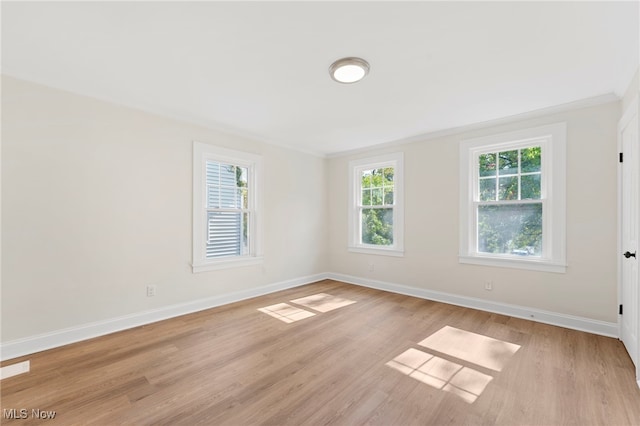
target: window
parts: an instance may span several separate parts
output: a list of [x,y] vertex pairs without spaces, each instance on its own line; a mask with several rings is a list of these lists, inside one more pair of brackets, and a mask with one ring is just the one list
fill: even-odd
[[221,148],[205,144],[194,142],[193,198],[194,202],[193,219],[193,271],[198,272],[226,267],[239,266],[261,262],[259,246],[260,215],[258,202],[259,190],[260,156]]
[[559,272],[566,272],[565,239],[565,205],[566,125],[562,123],[498,135],[463,141],[461,145],[460,166],[461,179],[460,220],[460,262],[486,265]]
[[349,162],[349,250],[356,252],[397,256],[403,256],[403,153],[398,153],[384,156]]

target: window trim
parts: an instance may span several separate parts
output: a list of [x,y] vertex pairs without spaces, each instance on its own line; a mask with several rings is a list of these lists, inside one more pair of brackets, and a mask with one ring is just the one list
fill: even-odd
[[[348,244],[347,248],[349,252],[400,257],[404,256],[404,171],[403,162],[404,156],[401,152],[350,161],[348,165],[349,189],[348,212]],[[358,174],[363,170],[393,166],[394,170],[394,193],[393,216],[393,227],[394,243],[390,246],[379,246],[361,243],[361,236],[359,208],[357,204],[358,198],[358,191],[361,191],[361,184]]]
[[[258,155],[193,141],[193,192],[192,253],[192,269],[193,273],[229,268],[253,265],[262,263],[262,204],[261,189],[262,157]],[[207,160],[247,167],[249,188],[248,205],[251,219],[249,227],[249,255],[235,256],[212,259],[206,259],[206,220],[202,212],[206,210],[206,164]]]
[[[511,132],[464,140],[460,144],[460,226],[459,259],[461,263],[561,273],[565,273],[567,265],[566,258],[566,123],[555,123]],[[536,144],[543,146],[541,200],[543,204],[543,257],[524,259],[518,256],[481,253],[477,252],[477,219],[476,215],[477,193],[475,182],[477,171],[476,159],[479,154],[489,152],[520,148]]]

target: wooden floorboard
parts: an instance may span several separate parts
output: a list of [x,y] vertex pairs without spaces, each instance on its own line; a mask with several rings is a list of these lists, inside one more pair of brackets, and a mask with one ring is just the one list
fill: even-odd
[[[4,362],[3,366],[29,359],[32,371],[1,381],[2,424],[42,424],[46,421],[32,418],[32,409],[57,412],[46,424],[75,425],[356,425],[640,425],[640,391],[635,382],[632,363],[619,340],[514,318],[326,280],[320,282],[168,320]],[[291,300],[322,293],[356,302],[323,313],[321,307],[295,304]],[[288,323],[257,310],[283,302],[315,315]],[[8,419],[11,409],[27,410],[27,419]],[[432,343],[440,336],[446,344]]]

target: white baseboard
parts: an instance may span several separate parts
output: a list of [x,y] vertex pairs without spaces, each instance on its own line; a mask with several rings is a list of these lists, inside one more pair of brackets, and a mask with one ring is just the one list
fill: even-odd
[[508,304],[424,289],[337,273],[327,273],[326,278],[385,291],[446,303],[454,305],[486,311],[548,324],[610,337],[618,338],[618,324],[541,310],[533,308]]
[[141,312],[55,331],[15,340],[0,344],[0,360],[7,360],[57,347],[155,322],[211,308],[267,294],[315,282],[327,278],[327,274],[317,274],[280,282],[260,287],[213,297]]
[[424,289],[337,273],[322,273],[276,283],[261,287],[146,311],[33,336],[0,344],[0,360],[7,360],[80,341],[187,314],[251,298],[327,279],[331,279],[357,285],[400,294],[471,308],[510,316],[610,337],[618,337],[618,323],[611,323],[530,308]]

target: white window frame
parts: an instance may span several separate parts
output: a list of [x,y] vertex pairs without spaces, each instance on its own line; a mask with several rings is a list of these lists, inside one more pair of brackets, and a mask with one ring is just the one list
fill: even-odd
[[[369,254],[393,256],[400,257],[404,256],[404,185],[403,152],[350,161],[348,165],[349,186],[348,231],[348,251],[352,252]],[[387,167],[394,167],[394,192],[393,217],[393,244],[389,246],[383,246],[361,243],[361,207],[357,204],[361,196],[361,174],[363,170],[377,169]]]
[[[220,269],[258,264],[262,262],[262,218],[261,189],[262,157],[258,155],[229,149],[194,141],[193,146],[193,248],[192,269],[194,273]],[[248,254],[244,255],[216,258],[212,259],[206,257],[206,229],[207,225],[206,216],[206,161],[208,161],[237,165],[248,169],[248,207],[250,219],[248,228],[249,240]]]
[[[460,242],[459,263],[563,273],[566,271],[566,122],[548,125],[478,138],[463,140],[460,145]],[[477,204],[479,200],[478,181],[478,156],[485,153],[511,150],[529,146],[542,146],[542,169],[541,200],[543,207],[543,244],[541,257],[524,258],[520,256],[508,254],[493,254],[477,252]]]

